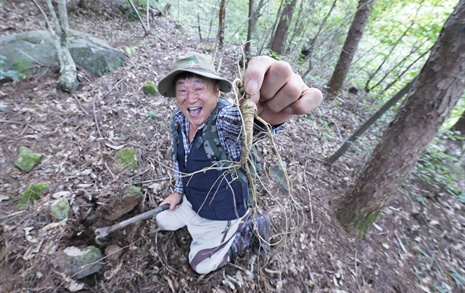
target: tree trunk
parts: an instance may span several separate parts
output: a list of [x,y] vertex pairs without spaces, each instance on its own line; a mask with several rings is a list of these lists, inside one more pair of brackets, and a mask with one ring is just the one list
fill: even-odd
[[260,0],[258,5],[256,7],[255,2],[255,0],[249,0],[248,24],[247,37],[246,44],[245,42],[244,48],[244,52],[246,64],[248,63],[248,62],[252,57],[251,47],[253,34],[254,34],[257,21],[260,16],[260,12],[262,8],[265,4],[265,0]]
[[273,37],[270,43],[270,49],[275,52],[279,54],[283,54],[284,48],[286,41],[290,24],[292,20],[296,3],[297,3],[297,0],[290,0],[285,6],[280,17],[280,19]]
[[224,41],[224,29],[226,4],[226,0],[221,0],[221,2],[219,12],[219,25],[217,38],[218,42],[218,47],[220,51],[223,47]]
[[375,0],[360,0],[358,6],[357,10],[348,33],[336,66],[332,76],[328,84],[328,93],[331,95],[336,95],[342,87],[345,79],[349,71],[351,63],[357,50],[359,43],[362,38],[364,31],[372,10]]
[[59,0],[58,3],[59,20],[60,20],[61,27],[55,29],[59,32],[58,34],[60,38],[61,56],[62,63],[61,64],[61,74],[59,80],[59,86],[65,91],[69,92],[73,92],[77,85],[77,72],[75,63],[73,59],[69,50],[68,41],[68,34],[69,28],[67,11],[66,4],[66,0]]
[[68,41],[67,37],[69,28],[66,4],[66,0],[58,0],[58,17],[53,6],[51,0],[45,0],[54,24],[50,23],[45,12],[35,0],[33,2],[43,15],[45,19],[47,26],[51,36],[54,41],[60,65],[60,75],[58,83],[61,89],[67,92],[73,92],[77,86],[77,73],[76,66],[68,48]]
[[461,0],[446,23],[426,63],[420,73],[411,91],[398,112],[394,120],[386,131],[382,139],[373,152],[370,159],[366,164],[350,192],[346,194],[338,204],[337,215],[340,222],[350,230],[355,228],[363,235],[379,214],[382,208],[386,206],[402,182],[409,174],[417,161],[450,113],[465,90],[465,0]]
[[244,46],[244,53],[246,61],[246,65],[251,58],[251,48],[252,36],[255,29],[256,20],[255,15],[255,11],[254,7],[255,5],[255,1],[253,0],[249,0],[248,22],[247,34],[247,38],[246,42]]

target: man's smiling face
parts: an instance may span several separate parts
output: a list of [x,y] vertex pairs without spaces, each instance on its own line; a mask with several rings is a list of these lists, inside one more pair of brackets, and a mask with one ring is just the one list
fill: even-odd
[[176,89],[176,93],[177,105],[194,128],[197,128],[207,121],[210,115],[216,107],[218,102],[218,98],[220,93],[220,85],[214,80],[196,75],[186,75],[188,76],[178,78],[175,85]]

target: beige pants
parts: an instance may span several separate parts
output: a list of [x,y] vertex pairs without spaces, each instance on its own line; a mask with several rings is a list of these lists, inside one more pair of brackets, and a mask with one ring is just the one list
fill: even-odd
[[160,213],[156,216],[157,225],[161,230],[174,231],[186,226],[192,238],[189,255],[189,262],[192,268],[199,274],[206,274],[219,268],[225,265],[229,262],[229,258],[228,251],[233,242],[235,234],[239,228],[242,221],[247,218],[248,212],[242,217],[234,220],[224,221],[209,220],[201,217],[192,209],[192,205],[184,195],[182,204],[173,211],[167,211]]

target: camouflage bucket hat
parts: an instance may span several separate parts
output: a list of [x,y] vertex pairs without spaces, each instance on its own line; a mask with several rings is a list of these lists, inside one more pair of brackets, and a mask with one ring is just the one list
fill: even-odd
[[174,69],[165,77],[160,81],[158,85],[158,89],[161,94],[166,97],[175,97],[175,82],[176,78],[180,73],[185,72],[189,72],[218,81],[220,85],[220,90],[223,92],[229,92],[232,88],[232,84],[227,80],[220,77],[216,74],[214,66],[211,57],[207,55],[195,53],[191,53],[188,55],[177,59],[174,65]]

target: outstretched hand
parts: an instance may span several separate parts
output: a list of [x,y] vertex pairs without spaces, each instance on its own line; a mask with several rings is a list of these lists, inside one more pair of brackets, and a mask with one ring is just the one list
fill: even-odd
[[279,61],[267,56],[259,56],[252,59],[249,63],[244,75],[245,91],[250,95],[252,100],[257,104],[258,114],[264,120],[272,125],[276,125],[285,122],[294,115],[298,115],[307,114],[315,108],[319,106],[323,98],[321,91],[315,88],[310,88],[305,84],[300,76],[294,73],[289,63],[283,61]]

